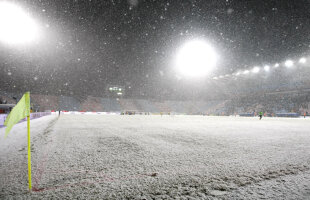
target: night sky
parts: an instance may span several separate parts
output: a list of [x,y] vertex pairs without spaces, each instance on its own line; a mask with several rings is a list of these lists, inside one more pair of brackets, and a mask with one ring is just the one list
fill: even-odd
[[[208,93],[212,92],[211,77],[232,72],[252,66],[280,62],[289,57],[293,58],[297,56],[308,54],[310,47],[310,1],[306,0],[243,0],[190,0],[186,1],[176,0],[165,1],[157,0],[106,0],[72,1],[64,0],[60,1],[50,0],[22,0],[14,2],[30,12],[42,29],[42,35],[39,42],[30,46],[16,47],[0,44],[0,90],[16,92],[23,92],[27,90],[36,93],[75,96],[87,95],[98,96],[105,96],[107,87],[111,85],[118,85],[126,87],[126,97],[142,97],[149,98],[175,95],[180,98],[195,87],[200,87],[198,91]],[[174,58],[177,51],[185,42],[197,38],[204,39],[213,46],[220,58],[217,68],[211,75],[203,80],[195,81],[177,78],[173,69]],[[178,92],[182,89],[187,92]]]

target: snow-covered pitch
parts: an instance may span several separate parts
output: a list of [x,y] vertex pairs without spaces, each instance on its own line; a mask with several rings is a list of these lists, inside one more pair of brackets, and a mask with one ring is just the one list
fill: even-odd
[[65,115],[59,116],[53,115],[31,121],[32,139],[32,167],[34,191],[28,193],[27,176],[27,150],[26,123],[17,124],[13,129],[8,138],[4,140],[4,128],[0,129],[0,199],[33,198],[49,199],[53,198],[64,199],[76,198],[85,199],[257,199],[261,198],[272,199],[310,199],[310,120],[301,118],[297,119],[279,118],[264,118],[260,121],[256,118],[193,116],[142,116],[98,115]]

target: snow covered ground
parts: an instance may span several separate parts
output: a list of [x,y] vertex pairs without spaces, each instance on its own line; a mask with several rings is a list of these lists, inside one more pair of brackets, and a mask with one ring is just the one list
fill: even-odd
[[26,123],[20,123],[15,126],[7,139],[3,139],[4,129],[0,129],[0,199],[21,198],[51,198],[68,199],[72,198],[89,199],[269,199],[310,199],[310,119],[263,118],[260,122],[257,118],[190,116],[138,116],[86,115],[63,115],[59,117],[53,115],[31,121],[32,133],[32,158],[33,186],[36,191],[28,192],[27,179],[27,154]]

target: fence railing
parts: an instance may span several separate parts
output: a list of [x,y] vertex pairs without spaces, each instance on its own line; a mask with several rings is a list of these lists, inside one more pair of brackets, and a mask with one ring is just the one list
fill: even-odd
[[[30,119],[34,119],[49,115],[51,115],[51,112],[39,112],[35,113],[31,113],[30,115]],[[4,126],[4,123],[8,115],[9,114],[0,114],[0,128]],[[19,122],[26,121],[26,118],[22,120]]]

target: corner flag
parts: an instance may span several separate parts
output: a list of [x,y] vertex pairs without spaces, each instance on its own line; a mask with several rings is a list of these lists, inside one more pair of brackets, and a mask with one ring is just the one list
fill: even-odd
[[29,92],[26,92],[17,104],[12,110],[6,119],[7,120],[3,123],[6,127],[5,133],[5,137],[7,137],[8,133],[9,133],[13,126],[21,120],[25,118],[30,115],[30,97]]
[[33,189],[32,188],[31,177],[31,151],[30,146],[31,148],[30,141],[30,92],[26,92],[17,104],[12,110],[6,119],[5,123],[4,124],[6,127],[5,133],[5,137],[7,137],[8,133],[9,133],[13,126],[21,120],[27,117],[27,121],[28,149],[28,176],[29,190]]

